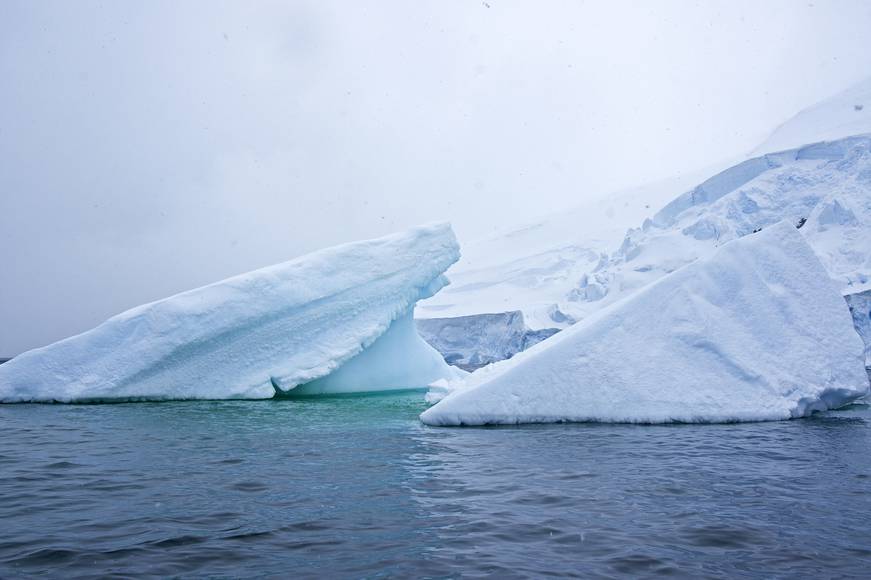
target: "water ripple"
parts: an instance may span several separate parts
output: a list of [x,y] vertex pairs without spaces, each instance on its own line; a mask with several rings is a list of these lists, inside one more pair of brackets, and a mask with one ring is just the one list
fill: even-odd
[[186,576],[251,577],[294,575],[298,577],[464,576],[537,577],[866,577],[871,552],[866,541],[871,513],[871,412],[867,405],[800,421],[751,425],[675,426],[563,425],[489,429],[436,429],[423,426],[415,418],[423,407],[419,394],[402,396],[242,402],[0,407],[0,577]]

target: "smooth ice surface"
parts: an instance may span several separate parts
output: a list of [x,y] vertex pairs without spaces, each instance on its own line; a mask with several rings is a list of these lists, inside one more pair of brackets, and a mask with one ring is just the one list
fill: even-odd
[[[337,246],[129,310],[84,333],[23,354],[0,366],[0,402],[51,402],[194,399],[268,398],[314,381],[308,392],[342,392],[415,387],[456,375],[435,350],[419,340],[411,321],[414,305],[419,299],[431,296],[448,282],[442,273],[459,258],[459,248],[449,224],[433,224],[377,239]],[[338,370],[335,379],[323,378]],[[354,372],[341,372],[343,364]]]
[[465,425],[573,421],[638,422],[715,422],[788,419],[843,405],[867,393],[862,341],[855,332],[845,303],[809,245],[792,225],[782,222],[725,245],[711,257],[700,259],[523,353],[472,375],[466,383],[420,416],[424,423],[436,425]]
[[435,380],[447,377],[460,377],[464,374],[461,370],[448,369],[441,355],[417,334],[411,310],[390,324],[390,328],[369,347],[333,372],[293,389],[293,395],[308,395],[334,393],[369,392],[414,388],[423,389]]

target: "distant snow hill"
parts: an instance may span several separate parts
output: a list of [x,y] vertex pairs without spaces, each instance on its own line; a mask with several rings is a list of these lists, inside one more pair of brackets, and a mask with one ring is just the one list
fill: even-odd
[[[416,316],[429,322],[417,325],[422,336],[438,348],[448,327],[457,336],[458,317],[471,326],[462,352],[503,352],[506,359],[515,354],[517,328],[503,341],[497,332],[484,332],[476,315],[520,311],[528,330],[562,329],[700,257],[710,255],[718,246],[787,218],[801,230],[844,295],[871,296],[871,79],[804,111],[779,127],[751,158],[706,175],[687,174],[578,207],[531,225],[464,245],[462,260],[448,273],[453,283],[434,297],[419,304]],[[858,296],[849,299],[857,326],[865,339],[871,334],[868,312],[861,312],[865,300]],[[453,354],[460,349],[454,339]]]
[[764,143],[751,152],[753,156],[776,151],[799,147],[806,144],[822,141],[834,140],[853,135],[871,133],[871,77],[846,90],[802,111],[777,128]]

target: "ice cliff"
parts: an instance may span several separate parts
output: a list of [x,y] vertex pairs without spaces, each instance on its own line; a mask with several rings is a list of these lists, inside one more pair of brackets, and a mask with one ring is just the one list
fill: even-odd
[[749,160],[714,176],[672,201],[639,227],[629,230],[619,248],[600,261],[567,296],[570,303],[561,307],[574,318],[581,319],[700,257],[709,255],[722,245],[785,219],[797,226],[843,294],[853,294],[871,288],[871,136],[855,136],[830,142],[818,143]]
[[845,296],[853,319],[854,326],[865,343],[865,363],[869,376],[869,380],[871,380],[871,290],[865,291]]
[[802,235],[789,223],[781,222],[722,246],[710,256],[696,260],[515,357],[478,371],[420,417],[424,423],[435,425],[466,425],[577,421],[636,422],[717,422],[788,419],[843,405],[868,393],[868,383],[863,364],[863,348],[839,291]]
[[548,328],[537,330],[532,330],[526,326],[521,310],[499,313],[489,313],[463,317],[420,319],[416,321],[417,329],[421,337],[440,352],[448,363],[468,371],[472,371],[493,362],[509,358],[516,353],[520,352],[558,332],[558,328]]
[[440,355],[416,335],[412,319],[415,302],[433,295],[448,282],[442,273],[459,258],[459,248],[449,224],[433,224],[373,240],[337,246],[129,310],[84,333],[23,354],[0,366],[0,402],[56,402],[194,399],[269,398],[277,394],[343,392],[422,387],[435,380],[454,377],[457,371],[446,365]]
[[808,143],[835,140],[846,136],[867,133],[871,133],[871,77],[837,94],[801,111],[778,127],[763,144],[755,150],[755,155],[798,147]]

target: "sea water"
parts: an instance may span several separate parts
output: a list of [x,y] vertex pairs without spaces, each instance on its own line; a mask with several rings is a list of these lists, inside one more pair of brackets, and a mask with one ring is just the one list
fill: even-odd
[[867,577],[871,568],[871,411],[865,404],[796,421],[750,424],[645,426],[591,424],[485,428],[430,428],[416,419],[425,406],[421,392],[392,395],[247,402],[201,402],[94,405],[0,405],[0,577],[126,575],[240,577],[542,576],[547,574],[592,577],[675,575],[679,577]]

